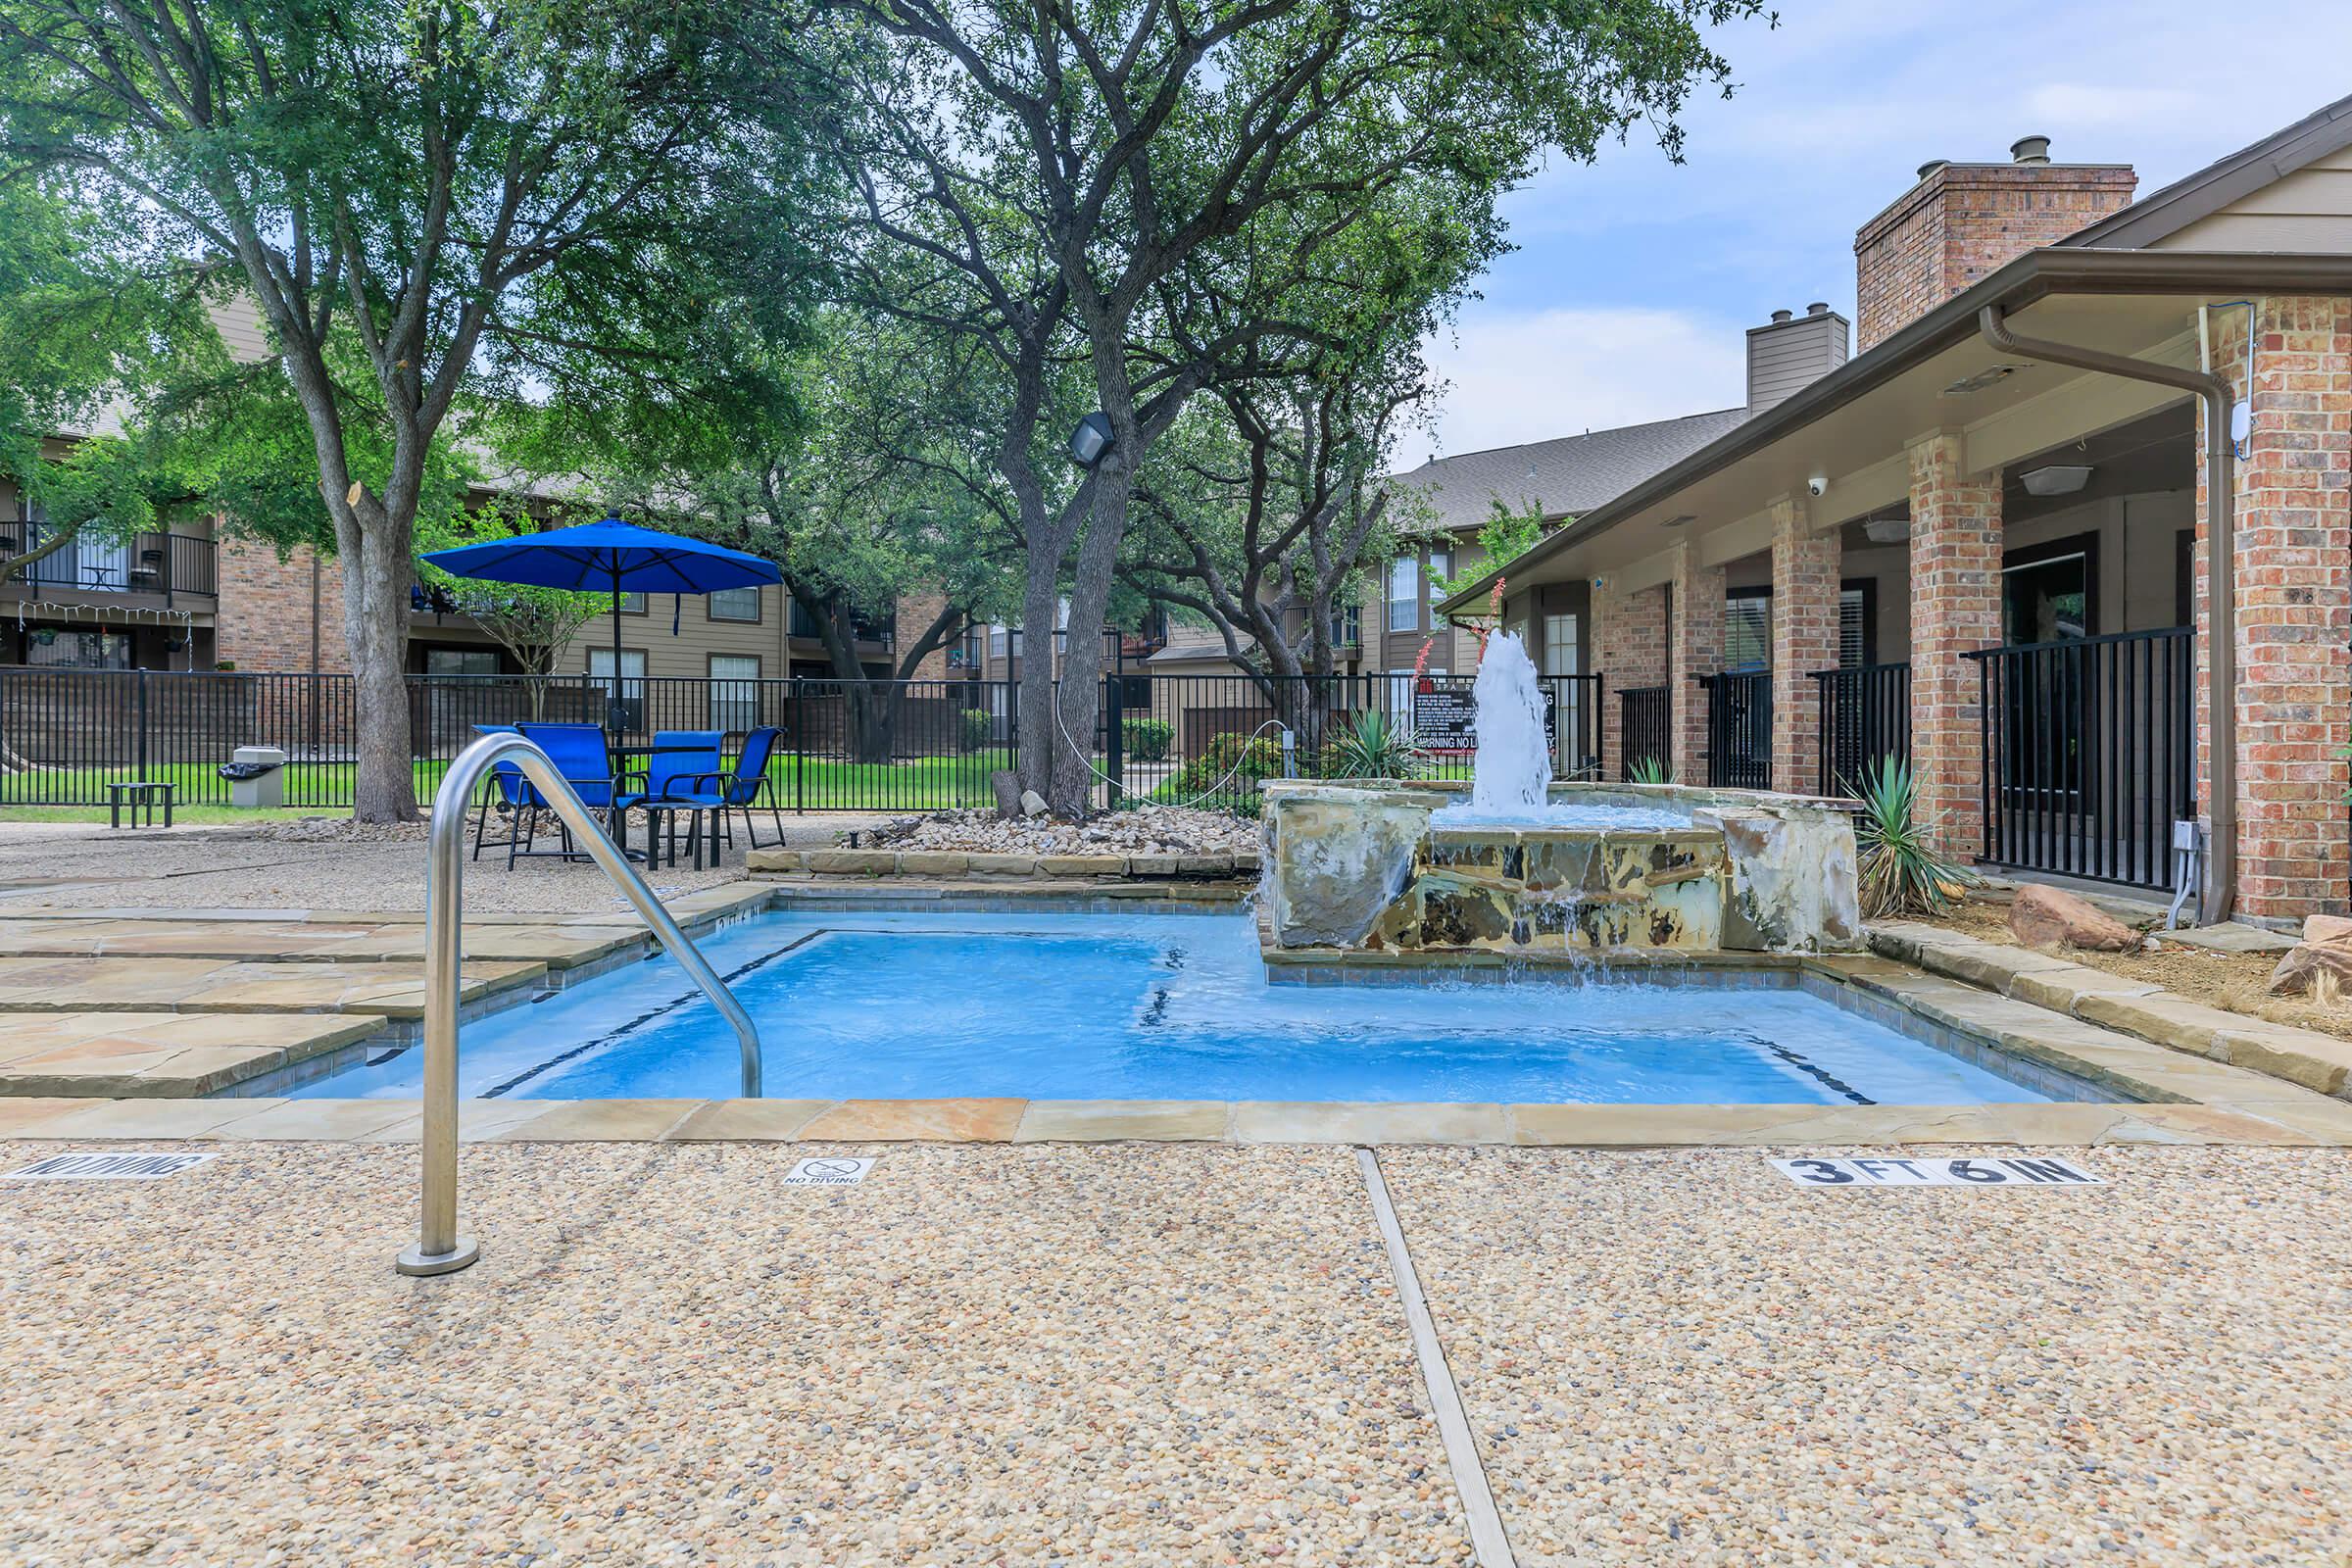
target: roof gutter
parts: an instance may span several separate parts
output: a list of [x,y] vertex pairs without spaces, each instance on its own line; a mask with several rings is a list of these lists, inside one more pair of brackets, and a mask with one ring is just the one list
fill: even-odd
[[2207,436],[2204,477],[2209,509],[2206,548],[2210,598],[2208,732],[2212,797],[2201,915],[2208,925],[2229,920],[2234,894],[2236,828],[2233,530],[2232,387],[2221,376],[2080,346],[2021,335],[2009,329],[2002,305],[1988,302],[1979,310],[1979,329],[1984,340],[2001,354],[2190,391],[2203,400]]
[[[1587,513],[1509,564],[1512,576],[1600,534],[1635,514],[1871,392],[1909,367],[1979,333],[1978,315],[1988,304],[2011,314],[2053,294],[2352,294],[2352,256],[2047,248],[2022,256],[1873,348],[1699,451]],[[1437,608],[1445,614],[1471,609],[1490,596],[1497,571],[1489,571]]]

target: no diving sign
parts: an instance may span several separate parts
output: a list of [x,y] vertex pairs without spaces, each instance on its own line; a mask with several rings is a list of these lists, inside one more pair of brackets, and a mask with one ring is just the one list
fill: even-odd
[[1871,1157],[1776,1159],[1771,1162],[1793,1182],[1801,1186],[1820,1188],[1961,1187],[1968,1188],[2104,1185],[2102,1179],[2067,1161],[2051,1157],[1957,1158],[1912,1158]]
[[782,1185],[795,1186],[840,1187],[860,1184],[874,1163],[874,1158],[809,1157],[798,1161],[791,1172],[782,1180]]
[[42,1158],[25,1167],[5,1173],[0,1179],[15,1180],[154,1180],[172,1176],[216,1157],[216,1153],[143,1151],[61,1153]]

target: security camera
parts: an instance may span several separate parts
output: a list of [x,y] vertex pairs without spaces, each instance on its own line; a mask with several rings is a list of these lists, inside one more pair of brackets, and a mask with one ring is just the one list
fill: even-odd
[[1807,480],[1807,489],[1810,496],[1817,498],[1823,496],[1829,487],[1829,481],[1826,476],[1817,474]]

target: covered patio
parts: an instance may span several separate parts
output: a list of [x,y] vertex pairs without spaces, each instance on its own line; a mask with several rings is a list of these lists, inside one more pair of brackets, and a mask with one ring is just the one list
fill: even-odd
[[[2292,919],[2344,909],[2351,877],[2342,751],[2351,738],[2352,534],[2343,509],[2352,413],[2352,259],[2339,256],[2050,248],[2027,253],[1696,454],[1583,516],[1509,566],[1505,623],[1581,611],[1585,665],[1605,679],[1603,771],[1621,778],[1654,756],[1688,781],[1843,795],[1863,765],[1889,755],[1913,763],[1927,818],[1948,852],[1993,866],[2160,890],[2176,884],[2176,823],[2236,822],[2229,854],[2209,855],[2204,918]],[[2209,685],[2214,618],[2206,495],[2217,461],[2231,486],[2235,734],[2217,812]],[[2226,385],[2239,439],[2208,453],[2204,410]],[[1446,608],[1473,609],[1492,582],[1476,583]],[[2218,377],[2210,399],[2190,389],[2184,371]]]

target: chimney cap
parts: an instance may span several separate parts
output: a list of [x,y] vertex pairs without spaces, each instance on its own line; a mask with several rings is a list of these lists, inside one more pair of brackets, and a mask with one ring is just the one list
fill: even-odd
[[1789,309],[1779,309],[1772,312],[1770,318],[1771,322],[1776,324],[1786,322],[1792,319],[1793,314]]
[[1948,166],[1950,160],[1942,158],[1934,158],[1920,165],[1917,171],[1916,179],[1923,181],[1940,170]]
[[2013,143],[2010,150],[2013,162],[2019,165],[2045,165],[2050,163],[2050,138],[2045,135],[2027,135]]
[[1827,302],[1816,301],[1808,304],[1806,311],[1807,317],[1818,317],[1826,315],[1830,308]]

